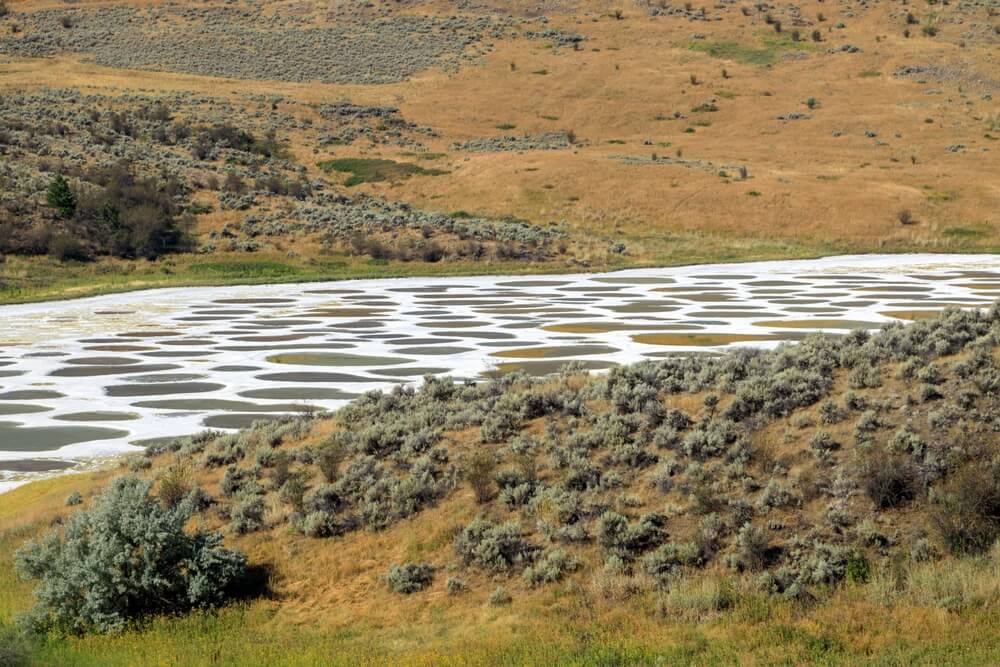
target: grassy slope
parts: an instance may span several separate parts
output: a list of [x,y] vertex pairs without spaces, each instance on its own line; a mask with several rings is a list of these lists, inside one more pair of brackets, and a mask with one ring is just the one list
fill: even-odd
[[[460,569],[470,588],[464,595],[448,596],[443,583],[452,566],[445,564],[428,590],[406,597],[389,592],[381,578],[390,565],[407,561],[453,563],[451,542],[456,530],[481,513],[506,517],[501,506],[479,507],[465,485],[427,509],[380,532],[358,531],[333,539],[310,539],[290,530],[283,520],[287,510],[272,503],[268,530],[227,539],[257,562],[273,567],[273,597],[213,613],[152,621],[147,628],[121,636],[48,640],[35,647],[37,665],[215,664],[247,665],[404,664],[798,664],[961,665],[992,664],[1000,643],[1000,554],[915,564],[889,556],[881,560],[870,583],[817,587],[815,599],[794,601],[768,596],[718,563],[688,575],[666,600],[650,587],[633,592],[601,576],[600,556],[591,547],[575,550],[586,566],[559,583],[532,589],[511,578],[496,579],[476,570]],[[62,500],[74,489],[89,499],[119,470],[109,469],[38,481],[0,496],[0,563],[8,563],[17,546],[69,512]],[[752,435],[760,460],[793,462],[798,479],[804,479],[813,406],[775,420]],[[923,504],[869,515],[900,544],[926,520]],[[0,625],[30,605],[30,587],[14,578],[11,567],[0,567]],[[899,379],[899,365],[884,368],[885,385],[863,392],[869,400],[895,401],[917,387]],[[825,499],[769,515],[784,526],[820,525]],[[827,428],[842,445],[833,465],[851,462],[856,453],[849,420]],[[444,440],[456,458],[479,444],[474,434],[453,431]],[[665,504],[638,476],[625,486],[650,508]],[[221,468],[196,468],[197,482],[216,498]],[[499,582],[515,596],[509,607],[489,607],[484,600]],[[316,444],[337,426],[321,419],[297,446]],[[671,406],[694,412],[704,396],[679,394],[667,399]],[[198,519],[210,527],[225,527],[211,512]],[[174,457],[166,453],[154,461],[153,476]],[[538,433],[542,418],[524,424],[522,432]],[[684,516],[671,521],[671,534],[683,533]],[[910,417],[941,403],[931,403],[906,411]],[[833,395],[847,389],[839,371]],[[965,356],[936,360],[942,369]],[[718,612],[720,595],[732,604]]]
[[[444,176],[365,183],[354,188],[429,209],[521,218],[540,224],[563,219],[576,237],[624,242],[629,251],[615,267],[798,257],[860,252],[997,252],[1000,248],[995,130],[996,107],[972,81],[987,75],[993,43],[976,40],[960,43],[959,29],[948,23],[937,38],[903,38],[902,6],[871,7],[850,18],[818,1],[798,4],[811,26],[802,28],[803,42],[777,35],[758,12],[746,17],[732,5],[720,21],[697,22],[704,39],[692,41],[689,20],[665,17],[650,19],[638,8],[626,10],[623,20],[614,20],[600,4],[584,3],[550,16],[550,26],[587,36],[580,51],[553,48],[545,40],[501,39],[481,64],[450,75],[428,71],[410,81],[380,87],[223,80],[177,73],[114,70],[69,57],[20,61],[0,74],[0,90],[72,86],[113,95],[128,90],[219,95],[221,90],[280,95],[304,104],[347,98],[359,104],[395,104],[409,122],[434,128],[441,136],[426,142]],[[309,245],[295,250],[308,259],[288,260],[281,252],[261,258],[294,268],[275,277],[189,270],[191,263],[244,263],[248,258],[219,251],[210,258],[178,257],[169,265],[131,264],[125,273],[110,272],[105,261],[90,267],[10,260],[0,268],[0,302],[6,303],[156,286],[450,273],[544,272],[606,268],[604,257],[579,257],[589,264],[540,263],[371,266],[355,258],[334,269]],[[498,126],[515,128],[515,134],[573,130],[579,143],[570,150],[485,153],[455,152],[452,142],[498,135]],[[410,149],[388,146],[321,149],[289,135],[290,151],[314,179],[325,176],[316,164],[325,161],[412,160]],[[938,65],[954,73],[954,79],[919,81],[891,76],[898,67],[916,64]],[[917,224],[900,226],[895,213],[910,209]],[[655,152],[658,164],[624,164],[622,154],[646,161]],[[426,3],[423,12],[451,12],[449,3]],[[804,111],[810,119],[779,122],[777,116]],[[734,179],[731,165],[746,165],[749,179]],[[861,48],[857,54],[829,53],[845,43]],[[17,4],[20,12],[51,4],[33,0]],[[708,100],[715,100],[715,113],[692,111]],[[993,20],[977,9],[964,22]],[[812,27],[824,33],[820,45],[808,40]],[[948,152],[955,143],[967,146],[965,152]],[[937,6],[945,18],[954,8]],[[931,11],[913,10],[922,20]]]
[[[443,593],[402,597],[389,593],[373,581],[364,598],[313,611],[291,594],[185,618],[155,620],[142,631],[119,636],[49,640],[35,646],[35,665],[124,666],[137,664],[190,665],[334,665],[338,664],[475,665],[514,664],[755,664],[990,665],[1000,647],[1000,617],[993,606],[955,614],[929,604],[886,608],[873,602],[872,585],[843,587],[821,604],[806,606],[743,591],[733,609],[701,618],[664,618],[653,612],[653,600],[642,597],[624,602],[595,600],[577,579],[532,593],[518,594],[512,607],[487,608],[480,597],[449,598]],[[336,545],[278,534],[246,541],[245,548],[285,559],[278,577],[300,575],[313,559],[339,553],[341,568],[356,559],[355,568],[381,571],[404,554],[425,553],[444,520],[453,520],[454,507],[441,507],[376,536],[361,535],[352,543]],[[65,511],[61,500],[73,489],[89,495],[110,477],[106,471],[64,476],[27,485],[3,496],[0,506],[0,562],[8,563],[18,545]],[[0,568],[0,623],[7,623],[30,604],[30,588],[5,567]],[[311,571],[311,581],[298,582],[297,588],[323,584],[340,573],[326,569]],[[954,565],[945,561],[936,576],[942,576]],[[981,578],[995,577],[995,572],[983,572]]]
[[[634,268],[812,258],[842,254],[932,252],[945,250],[917,244],[902,244],[879,248],[834,242],[765,241],[696,235],[680,235],[672,238],[671,249],[650,259],[622,256],[611,262],[579,264],[571,261],[527,262],[519,261],[407,262],[379,260],[347,256],[303,258],[265,252],[249,254],[221,253],[209,256],[187,254],[170,256],[156,262],[103,259],[91,263],[61,262],[47,258],[25,258],[9,257],[0,263],[0,305],[77,298],[145,289],[173,287],[287,283],[338,280],[446,276],[546,274],[600,272]],[[979,247],[948,250],[958,252],[1000,252],[999,246],[995,249]]]

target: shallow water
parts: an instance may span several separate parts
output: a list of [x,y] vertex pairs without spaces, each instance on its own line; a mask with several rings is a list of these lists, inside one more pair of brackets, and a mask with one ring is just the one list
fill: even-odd
[[332,410],[364,392],[421,380],[428,373],[473,379],[520,370],[536,375],[551,373],[573,359],[594,370],[648,358],[718,351],[732,345],[774,346],[820,329],[837,333],[930,316],[949,304],[987,307],[1000,293],[1000,256],[895,255],[638,270],[601,275],[571,275],[530,279],[503,277],[368,280],[337,283],[157,290],[70,301],[0,307],[0,489],[11,480],[78,461],[135,449],[131,443],[193,433],[207,427],[234,428],[313,406]]

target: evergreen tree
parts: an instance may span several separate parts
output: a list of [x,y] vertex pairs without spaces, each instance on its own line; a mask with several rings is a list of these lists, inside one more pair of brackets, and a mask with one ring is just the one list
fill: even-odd
[[71,218],[75,213],[77,205],[76,196],[72,190],[67,180],[61,175],[57,175],[53,180],[48,187],[46,196],[48,204],[56,210],[59,217],[65,219]]

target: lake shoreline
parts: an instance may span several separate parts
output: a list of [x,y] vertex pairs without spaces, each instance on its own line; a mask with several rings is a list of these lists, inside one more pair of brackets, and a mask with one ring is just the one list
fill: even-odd
[[180,287],[2,306],[0,372],[8,377],[0,394],[0,433],[9,442],[0,459],[26,465],[26,459],[83,460],[138,451],[143,442],[210,429],[238,430],[258,419],[271,419],[306,406],[333,412],[368,390],[418,383],[426,374],[476,380],[516,370],[545,375],[572,361],[594,371],[679,354],[717,353],[743,344],[766,348],[797,340],[813,329],[837,333],[925,316],[920,304],[939,310],[952,302],[969,307],[988,307],[997,295],[971,289],[964,274],[987,273],[1000,281],[1000,255],[895,254],[834,256],[811,260],[700,264],[677,267],[645,267],[593,273],[359,279],[282,284]]

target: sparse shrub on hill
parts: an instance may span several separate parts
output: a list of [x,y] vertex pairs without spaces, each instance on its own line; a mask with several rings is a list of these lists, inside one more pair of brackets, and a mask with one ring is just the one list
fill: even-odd
[[391,591],[404,594],[411,594],[422,590],[429,586],[433,579],[433,567],[425,564],[406,563],[400,566],[396,565],[391,566],[386,577],[387,583]]
[[150,483],[131,476],[114,479],[89,509],[71,514],[64,526],[21,548],[16,555],[16,568],[23,577],[40,582],[34,591],[38,603],[28,619],[34,627],[69,633],[92,631],[108,633],[123,631],[129,623],[149,615],[173,613],[223,604],[234,594],[234,584],[247,574],[244,555],[221,547],[221,535],[201,532],[187,533],[183,527],[193,511],[183,504],[167,509],[150,495]]
[[234,497],[230,515],[231,519],[230,526],[235,533],[240,534],[254,532],[263,528],[265,508],[262,496],[254,490],[246,489],[241,489]]
[[[598,585],[624,597],[656,586],[664,596],[703,568],[714,573],[725,564],[744,586],[751,576],[765,591],[794,600],[809,600],[846,577],[860,583],[862,559],[870,563],[871,581],[877,582],[883,559],[910,550],[922,557],[982,551],[1000,534],[991,464],[1000,386],[993,354],[1000,331],[1000,307],[984,312],[948,310],[937,319],[841,336],[808,336],[798,345],[766,350],[740,350],[716,357],[674,358],[612,368],[606,375],[588,376],[573,368],[540,380],[517,373],[473,384],[428,377],[422,385],[370,392],[341,409],[320,445],[301,443],[321,417],[306,415],[277,419],[236,434],[205,433],[152,449],[142,460],[150,478],[163,479],[155,454],[197,461],[196,475],[222,472],[215,498],[171,491],[160,505],[208,509],[207,520],[228,522],[231,539],[252,531],[293,531],[312,538],[348,540],[355,530],[382,530],[428,511],[441,501],[468,503],[483,514],[453,535],[450,567],[465,566],[528,588],[594,575],[578,571],[601,560]],[[858,372],[875,373],[886,385],[834,393]],[[708,599],[692,589],[671,604],[699,606]],[[921,387],[933,387],[941,396],[927,404],[915,399]],[[500,430],[483,443],[483,426],[489,422]]]
[[1000,476],[995,465],[980,465],[973,463],[950,476],[946,482],[934,491],[932,520],[947,548],[957,554],[974,554],[986,551],[1000,537]]
[[188,496],[192,489],[191,478],[191,472],[188,466],[182,463],[175,463],[166,469],[159,477],[158,485],[156,493],[158,498],[165,507],[176,507]]
[[516,523],[495,524],[484,519],[475,519],[454,538],[454,549],[466,564],[472,564],[489,571],[497,573],[506,573],[519,566],[527,565],[535,559],[537,548],[522,538],[520,526]]
[[524,582],[534,587],[561,580],[567,573],[574,571],[580,567],[579,561],[561,549],[557,548],[546,552],[531,565],[524,570],[522,577]]
[[122,162],[103,168],[92,169],[81,174],[81,185],[75,189],[59,174],[48,186],[46,200],[63,222],[61,227],[39,230],[48,240],[34,249],[23,242],[9,250],[28,252],[48,252],[61,259],[84,259],[97,255],[110,255],[118,257],[154,259],[166,253],[186,249],[188,242],[187,231],[191,221],[182,212],[177,200],[182,194],[184,186],[168,175],[158,179],[138,177],[130,163]]
[[885,509],[895,507],[914,499],[920,491],[918,472],[912,462],[901,456],[888,455],[884,453],[872,453],[863,461],[859,473],[866,493],[878,509]]
[[494,472],[496,468],[496,462],[491,452],[485,450],[481,450],[473,454],[466,463],[464,472],[465,477],[473,491],[476,501],[481,504],[493,498],[495,486]]

